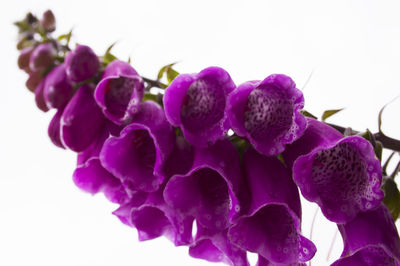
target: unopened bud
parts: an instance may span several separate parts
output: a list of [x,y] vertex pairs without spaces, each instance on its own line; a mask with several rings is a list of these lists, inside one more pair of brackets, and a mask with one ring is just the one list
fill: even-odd
[[51,32],[55,30],[56,26],[56,22],[55,17],[52,11],[50,10],[48,10],[44,12],[42,18],[40,22],[41,26],[48,32]]
[[30,62],[29,66],[32,71],[36,71],[43,70],[48,67],[54,64],[54,59],[56,55],[56,51],[52,44],[50,43],[44,43],[37,46],[32,53],[30,57]]

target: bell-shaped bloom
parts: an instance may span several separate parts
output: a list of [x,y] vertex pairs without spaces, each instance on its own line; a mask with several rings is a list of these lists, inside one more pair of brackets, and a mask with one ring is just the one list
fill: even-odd
[[40,44],[35,48],[30,57],[29,68],[33,71],[40,71],[44,70],[54,64],[54,60],[56,55],[56,51],[52,43],[48,42]]
[[314,149],[318,147],[327,147],[332,144],[343,138],[343,134],[338,131],[332,127],[324,123],[319,121],[312,118],[307,117],[307,127],[304,133],[300,139],[291,144],[287,145],[285,150],[283,154],[282,154],[286,165],[291,169],[295,160],[302,155],[308,154]]
[[35,102],[38,108],[44,112],[47,112],[49,109],[46,104],[43,93],[44,88],[45,80],[42,80],[37,87],[35,91]]
[[99,59],[92,49],[88,46],[82,45],[77,45],[75,49],[67,54],[66,59],[65,57],[66,72],[70,80],[74,82],[80,82],[91,78],[97,74],[100,66],[100,62]]
[[211,229],[222,230],[227,228],[230,224],[232,220],[236,219],[240,212],[239,198],[242,178],[238,153],[231,143],[227,140],[222,140],[207,148],[196,148],[194,157],[194,161],[190,171],[185,174],[174,175],[168,182],[165,189],[164,194],[165,201],[173,207],[177,212],[193,216],[200,225]]
[[229,265],[236,266],[248,266],[250,265],[247,259],[246,251],[232,244],[229,239],[227,235],[228,229],[222,230],[214,230],[201,226],[201,224],[197,223],[197,231],[194,242],[189,248],[189,255],[195,258],[203,259],[212,262],[223,262]]
[[52,143],[58,147],[65,149],[63,148],[65,148],[61,140],[60,127],[60,121],[63,111],[63,109],[59,109],[55,114],[52,119],[49,125],[48,130],[48,134]]
[[144,82],[133,67],[128,63],[118,60],[113,60],[105,69],[102,76],[102,79],[97,86],[95,93],[95,98],[97,102],[102,109],[107,118],[117,124],[126,124],[130,122],[135,114],[139,111],[139,106],[144,94]]
[[18,67],[28,73],[30,72],[29,64],[30,60],[30,57],[34,49],[33,45],[28,47],[23,49],[20,54],[18,58]]
[[125,127],[119,137],[111,137],[105,143],[100,154],[100,158],[104,167],[115,176],[119,178],[126,187],[131,190],[140,190],[150,192],[157,190],[165,178],[162,170],[166,159],[173,149],[175,134],[172,128],[166,119],[162,108],[155,103],[150,101],[146,101],[141,104],[139,114],[138,112],[131,124]]
[[82,151],[90,145],[95,139],[105,124],[105,118],[100,108],[95,101],[93,96],[94,88],[91,84],[83,84],[77,91],[65,107],[61,120],[61,130],[62,140],[66,147],[67,147],[74,151],[78,152]]
[[34,72],[30,72],[29,75],[28,79],[27,79],[25,84],[29,91],[30,90],[31,92],[35,92],[37,87],[43,80],[43,78],[40,72],[38,71]]
[[293,142],[303,134],[306,128],[306,119],[299,111],[304,107],[304,98],[300,90],[296,88],[296,85],[290,77],[280,74],[269,75],[264,81],[250,81],[240,85],[228,98],[227,107],[227,114],[233,130],[237,135],[247,138],[255,148],[259,152],[266,155],[275,155],[280,153],[285,149],[285,145]]
[[[380,187],[381,187],[382,176],[380,163],[375,154],[372,145],[362,137],[354,136],[343,138],[335,142],[322,143],[307,154],[301,156],[294,162],[293,169],[293,176],[294,180],[299,187],[303,196],[308,200],[318,204],[326,218],[337,223],[345,223],[355,218],[358,213],[374,208],[380,203],[383,198],[383,192]],[[307,141],[308,138],[300,141]]]
[[177,76],[166,90],[163,100],[166,116],[170,123],[175,126],[180,127],[184,135],[188,142],[195,146],[203,147],[214,143],[224,135],[229,128],[229,121],[227,120],[225,111],[226,107],[226,97],[234,90],[235,85],[227,72],[221,68],[217,67],[209,67],[196,74],[184,74]]
[[291,178],[291,172],[275,157],[269,157],[260,154],[251,147],[244,154],[243,160],[245,173],[249,186],[252,198],[249,212],[238,220],[229,230],[228,235],[232,242],[234,244],[245,250],[257,253],[268,261],[272,263],[288,264],[304,262],[310,260],[314,255],[316,251],[315,245],[309,240],[300,234],[300,225],[301,209],[299,195],[296,186]]
[[193,219],[192,217],[183,215],[175,211],[172,207],[165,203],[163,196],[163,187],[158,190],[150,193],[138,191],[133,193],[130,202],[120,206],[121,207],[112,213],[117,216],[122,222],[137,229],[139,240],[144,241],[156,238],[161,236],[165,236],[173,242],[177,246],[190,244],[192,241],[192,229]]
[[358,214],[356,218],[346,224],[338,225],[339,230],[342,236],[344,244],[344,249],[341,258],[331,265],[338,266],[363,265],[369,266],[380,265],[400,265],[400,241],[398,233],[392,217],[387,208],[381,203],[378,207],[372,210]]
[[99,129],[99,133],[94,141],[84,150],[77,155],[77,164],[78,166],[74,172],[73,176],[73,180],[77,187],[88,193],[95,194],[101,192],[112,202],[120,204],[124,204],[130,200],[130,196],[125,189],[119,179],[115,177],[104,168],[101,164],[99,157],[100,152],[105,141],[109,136],[109,131],[105,128]]
[[60,64],[52,69],[47,75],[45,81],[43,94],[48,108],[64,108],[67,103],[72,96],[74,91],[72,83],[67,76],[65,70],[65,64]]

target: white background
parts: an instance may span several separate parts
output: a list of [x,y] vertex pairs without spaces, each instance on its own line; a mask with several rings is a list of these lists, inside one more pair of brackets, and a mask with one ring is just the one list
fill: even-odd
[[[178,60],[177,70],[181,72],[197,72],[210,65],[217,65],[226,69],[237,84],[254,79],[262,79],[272,73],[285,73],[295,80],[299,88],[303,87],[311,73],[314,73],[304,90],[307,110],[317,115],[328,109],[346,107],[344,111],[331,118],[331,122],[361,130],[368,128],[377,131],[377,114],[382,106],[400,94],[400,6],[398,1],[179,1],[82,1],[9,1],[1,0],[0,5],[0,195],[0,265],[82,266],[113,265],[126,266],[140,265],[209,265],[209,263],[190,258],[185,247],[176,248],[164,238],[138,243],[136,231],[121,224],[111,213],[117,207],[106,201],[102,195],[92,196],[78,190],[74,185],[71,178],[75,165],[75,154],[54,147],[47,136],[47,127],[53,112],[44,114],[35,107],[33,94],[23,87],[27,76],[17,68],[16,29],[11,24],[30,10],[38,14],[51,7],[58,20],[58,35],[74,28],[74,42],[90,45],[100,55],[112,42],[119,41],[113,52],[122,59],[132,58],[132,65],[144,76],[154,78],[159,67]],[[312,239],[319,248],[312,265],[328,265],[326,256],[337,227],[318,213]],[[399,114],[400,102],[396,101],[385,110],[383,128],[388,135],[400,138]],[[308,238],[316,204],[303,203],[303,232]],[[329,263],[341,254],[342,244],[338,234]]]

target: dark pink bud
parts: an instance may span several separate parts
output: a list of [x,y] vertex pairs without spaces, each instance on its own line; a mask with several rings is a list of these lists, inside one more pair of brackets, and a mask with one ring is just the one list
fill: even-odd
[[34,49],[35,48],[31,46],[31,47],[24,48],[21,52],[18,58],[18,67],[22,70],[23,70],[28,73],[30,72],[29,64],[31,55]]
[[55,17],[52,11],[50,10],[48,10],[44,12],[41,20],[40,21],[41,26],[48,32],[51,32],[55,30],[56,26],[56,22]]
[[97,56],[90,47],[83,45],[77,45],[74,51],[69,52],[65,60],[66,70],[68,76],[72,81],[76,82],[80,82],[88,79],[96,75],[99,69],[100,65],[99,60]]
[[38,45],[34,50],[31,55],[30,58],[29,66],[32,71],[38,71],[43,70],[52,65],[53,65],[55,56],[56,56],[56,51],[52,44],[50,43],[45,43]]

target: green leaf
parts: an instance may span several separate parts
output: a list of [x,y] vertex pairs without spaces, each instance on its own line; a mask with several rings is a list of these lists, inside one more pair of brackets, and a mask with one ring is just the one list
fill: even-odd
[[304,116],[316,119],[318,118],[309,112],[305,110],[301,110],[301,112]]
[[382,189],[383,189],[385,195],[383,201],[384,203],[391,213],[394,220],[397,221],[395,220],[399,217],[400,211],[400,193],[398,189],[397,184],[390,178],[385,177],[383,183]]
[[171,83],[179,74],[178,72],[171,68],[170,67],[167,71],[166,75],[167,77],[168,83],[171,84]]
[[106,55],[110,53],[112,49],[117,43],[117,41],[113,43],[106,49],[105,54]]
[[106,66],[107,65],[116,59],[117,59],[117,57],[110,53],[106,53],[103,57],[103,62]]
[[177,71],[172,68],[177,62],[175,62],[170,64],[169,64],[162,67],[159,71],[157,76],[157,80],[161,80],[164,75],[165,74],[166,74],[167,80],[169,84],[180,74]]
[[322,114],[322,121],[324,121],[328,118],[337,113],[343,110],[345,108],[340,108],[342,109],[335,109],[323,111],[325,112]]
[[382,118],[383,112],[385,108],[399,97],[400,96],[397,96],[389,102],[383,106],[379,112],[378,119],[378,125],[379,133],[382,133],[380,134],[385,135],[382,130]]
[[396,152],[392,152],[389,157],[388,157],[386,161],[382,167],[382,171],[383,175],[387,176],[387,168],[390,162],[390,161],[393,157],[395,153]]
[[151,101],[158,102],[158,96],[154,94],[149,93],[145,93],[144,98],[143,96],[143,101]]
[[70,42],[72,35],[73,29],[71,29],[68,33],[64,34],[61,35],[57,37],[57,40],[61,41],[62,40],[66,40],[66,45],[68,46]]

